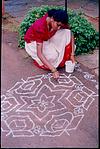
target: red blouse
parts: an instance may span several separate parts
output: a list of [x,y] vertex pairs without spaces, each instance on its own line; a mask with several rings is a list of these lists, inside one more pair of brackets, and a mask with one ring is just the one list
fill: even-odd
[[[54,32],[54,30],[50,32],[47,27],[47,24],[46,19],[48,16],[47,12],[43,17],[35,21],[29,28],[26,32],[25,37],[24,35],[24,39],[27,43],[31,43],[29,42],[34,41],[42,43],[42,42],[47,40],[51,38],[56,32],[55,30]],[[63,28],[68,28],[68,26],[63,26]]]
[[53,31],[49,32],[47,26],[46,18],[48,17],[48,14],[45,15],[41,18],[35,21],[29,28],[26,33],[24,37],[24,39],[27,43],[31,43],[29,42],[34,41],[42,43],[42,42],[47,40],[51,38],[56,32],[57,31]]

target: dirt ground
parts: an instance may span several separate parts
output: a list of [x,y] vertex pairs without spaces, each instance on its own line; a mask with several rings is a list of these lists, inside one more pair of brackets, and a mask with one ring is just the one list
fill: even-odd
[[15,18],[8,13],[6,12],[4,16],[2,18],[2,29],[5,30],[13,32],[17,32],[18,30],[19,22],[16,21]]

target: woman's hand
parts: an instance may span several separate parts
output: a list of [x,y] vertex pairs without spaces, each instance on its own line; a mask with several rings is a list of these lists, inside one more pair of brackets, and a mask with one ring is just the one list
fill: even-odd
[[59,73],[56,68],[53,68],[51,71],[54,78],[57,79],[59,78]]
[[59,73],[60,72],[56,71],[52,73],[53,77],[53,78],[58,79],[59,77]]

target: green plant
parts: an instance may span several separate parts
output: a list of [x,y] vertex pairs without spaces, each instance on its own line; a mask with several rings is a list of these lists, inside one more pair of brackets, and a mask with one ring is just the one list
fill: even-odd
[[[85,53],[88,53],[92,51],[97,47],[99,46],[99,34],[94,28],[92,24],[86,20],[81,12],[76,12],[70,9],[68,9],[69,24],[71,29],[73,33],[74,34],[76,47],[75,54],[78,55]],[[26,47],[25,46],[24,36],[27,30],[32,23],[37,19],[41,17],[49,10],[53,8],[58,9],[64,9],[64,7],[60,6],[50,6],[47,5],[39,7],[34,7],[28,11],[28,12],[24,19],[21,23],[18,30],[19,35],[18,40],[19,46],[22,48]]]

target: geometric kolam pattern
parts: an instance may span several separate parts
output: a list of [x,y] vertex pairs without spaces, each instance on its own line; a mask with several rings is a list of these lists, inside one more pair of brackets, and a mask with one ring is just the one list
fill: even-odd
[[[1,119],[2,133],[4,132],[7,138],[7,136],[12,135],[12,137],[33,137],[37,135],[40,136],[47,136],[51,137],[60,136],[64,133],[66,133],[66,135],[70,135],[70,131],[74,131],[73,130],[78,128],[78,126],[81,122],[91,105],[96,100],[97,94],[97,93],[86,87],[78,78],[71,74],[63,73],[58,80],[53,79],[53,78],[50,72],[46,75],[39,75],[31,77],[29,77],[25,80],[23,79],[22,78],[20,82],[16,82],[14,86],[7,91],[6,94],[1,96],[2,101],[1,104]],[[83,72],[84,74],[84,78],[91,81],[94,81],[96,85],[94,86],[97,90],[98,88],[96,82],[97,81],[92,79],[91,75],[86,72]],[[82,72],[80,68],[75,69],[80,72]]]

